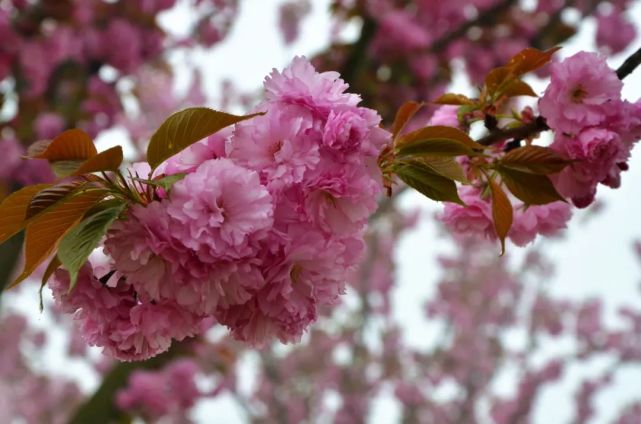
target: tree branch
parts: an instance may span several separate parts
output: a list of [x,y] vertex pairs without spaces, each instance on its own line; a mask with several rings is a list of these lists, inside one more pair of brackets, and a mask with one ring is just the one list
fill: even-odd
[[638,50],[626,59],[622,65],[618,68],[616,72],[619,79],[622,80],[631,74],[641,63],[641,47]]

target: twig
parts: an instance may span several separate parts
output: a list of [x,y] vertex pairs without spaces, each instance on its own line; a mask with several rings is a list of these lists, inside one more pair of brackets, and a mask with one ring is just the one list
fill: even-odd
[[619,79],[622,80],[631,74],[641,63],[641,47],[638,50],[626,59],[622,65],[618,68],[616,72]]

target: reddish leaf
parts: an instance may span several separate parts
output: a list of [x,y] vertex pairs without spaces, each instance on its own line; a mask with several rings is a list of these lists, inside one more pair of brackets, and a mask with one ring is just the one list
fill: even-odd
[[116,146],[100,153],[84,162],[72,175],[80,175],[97,172],[108,171],[114,171],[119,168],[123,161],[123,152],[121,146]]
[[475,101],[465,96],[460,94],[450,93],[446,93],[441,96],[432,103],[438,104],[449,105],[474,105]]
[[507,65],[515,76],[519,76],[537,69],[540,68],[549,62],[556,51],[560,50],[560,47],[556,47],[548,50],[543,51],[533,48],[527,48],[517,54],[511,58]]
[[536,174],[552,174],[557,173],[564,169],[570,162],[559,155],[551,149],[546,147],[530,145],[522,147],[509,151],[500,161],[501,166],[524,172]]
[[485,84],[487,91],[490,96],[494,96],[499,88],[505,84],[509,80],[515,78],[508,67],[499,67],[494,69],[489,72],[485,79]]
[[21,230],[24,226],[28,208],[31,201],[34,196],[41,191],[51,186],[50,184],[39,184],[25,187],[11,194],[3,200],[0,206],[0,243],[2,243]]
[[392,135],[394,140],[398,136],[406,125],[420,109],[424,104],[413,101],[408,101],[401,106],[397,112],[394,122],[392,126]]
[[25,231],[25,263],[23,271],[10,287],[14,287],[32,274],[41,263],[52,255],[62,237],[81,220],[85,213],[109,193],[103,190],[92,190],[78,194],[69,200],[61,203],[39,215],[29,222]]
[[37,158],[46,159],[50,162],[85,160],[97,155],[97,151],[91,138],[83,131],[79,129],[72,129],[63,132],[51,141],[42,152],[37,153],[43,146],[37,142],[36,146],[32,146],[31,151],[36,153],[30,158]]
[[502,177],[503,181],[512,194],[528,205],[541,205],[551,203],[557,201],[565,201],[563,197],[558,193],[548,176],[523,172],[508,168],[496,167]]
[[496,233],[501,243],[501,255],[505,254],[505,240],[513,223],[513,210],[512,205],[509,199],[502,189],[493,179],[489,179],[489,186],[491,191],[492,201],[492,214]]
[[69,182],[62,183],[52,186],[48,186],[33,196],[28,206],[25,217],[26,219],[30,219],[52,206],[68,197],[78,189],[80,185],[86,183],[82,179]]

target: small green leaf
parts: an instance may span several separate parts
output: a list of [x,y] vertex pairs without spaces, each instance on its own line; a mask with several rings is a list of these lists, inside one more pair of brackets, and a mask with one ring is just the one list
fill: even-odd
[[170,116],[156,131],[152,136],[147,151],[147,160],[153,170],[167,159],[183,150],[198,141],[215,133],[224,128],[265,113],[238,116],[202,107],[187,108]]
[[394,173],[409,186],[415,189],[430,199],[438,201],[447,201],[464,205],[458,194],[456,185],[454,181],[436,173],[427,165],[417,161],[399,162],[394,167]]
[[512,194],[522,201],[527,205],[541,205],[551,203],[557,201],[566,201],[555,188],[548,176],[544,175],[539,175],[502,167],[497,167],[497,170],[500,174],[503,181]]
[[442,176],[465,184],[469,183],[464,171],[460,164],[454,158],[450,157],[435,156],[433,157],[425,156],[417,160],[429,167],[436,173]]
[[170,191],[174,184],[179,181],[183,179],[187,174],[183,173],[178,174],[170,175],[154,179],[144,179],[136,177],[132,177],[133,180],[141,182],[141,183],[150,185],[164,189],[166,191]]
[[505,154],[499,162],[501,166],[519,171],[537,174],[544,174],[544,175],[557,173],[563,170],[571,161],[566,160],[557,153],[551,149],[546,147],[529,145],[512,150]]
[[89,256],[100,242],[111,225],[125,209],[126,204],[120,204],[120,205],[103,210],[88,217],[69,231],[60,242],[58,250],[58,256],[62,264],[70,275],[70,284],[69,291],[73,290],[76,284],[78,274],[80,269],[85,263]]

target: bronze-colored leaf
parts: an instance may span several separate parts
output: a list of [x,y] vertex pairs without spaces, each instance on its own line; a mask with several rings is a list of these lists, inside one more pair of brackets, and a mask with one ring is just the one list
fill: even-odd
[[392,138],[395,139],[401,133],[403,129],[406,125],[420,109],[423,105],[423,103],[412,101],[408,101],[401,106],[397,112],[392,126]]
[[485,79],[485,85],[487,92],[490,96],[494,96],[499,88],[507,83],[510,79],[514,79],[514,76],[511,72],[510,68],[506,67],[499,67],[490,71],[487,75]]
[[512,194],[522,201],[527,205],[541,205],[551,203],[557,201],[566,201],[555,188],[548,176],[535,174],[519,171],[510,168],[496,167],[501,175],[503,181]]
[[82,163],[75,171],[72,175],[82,175],[96,172],[111,171],[115,171],[119,168],[123,161],[123,151],[121,146],[116,146],[99,153],[95,156]]
[[489,179],[488,183],[490,188],[492,200],[492,213],[495,230],[501,244],[501,255],[505,254],[505,241],[513,222],[513,208],[509,199],[502,189],[493,179]]
[[501,166],[524,172],[536,174],[554,174],[563,170],[570,162],[562,157],[551,148],[531,145],[518,148],[510,151],[504,155],[500,162]]
[[186,109],[173,114],[160,126],[152,136],[147,151],[147,160],[153,170],[167,159],[200,140],[213,134],[224,128],[265,113],[238,116],[202,107],[195,107]]
[[46,159],[50,162],[67,161],[84,161],[96,155],[97,151],[91,138],[83,131],[79,129],[70,129],[62,133],[53,139],[42,152],[37,153],[42,147],[42,145],[38,145],[38,141],[31,151],[37,154],[29,157],[33,158]]
[[560,50],[560,47],[556,47],[548,50],[543,51],[533,48],[526,48],[511,58],[507,66],[512,72],[517,77],[540,68],[549,62],[556,51]]
[[105,190],[90,190],[76,195],[67,201],[61,203],[45,211],[29,221],[25,231],[25,259],[24,270],[10,287],[14,287],[31,275],[42,262],[52,255],[56,249],[61,238],[82,219],[85,213],[109,193]]
[[539,97],[530,85],[519,79],[515,79],[503,90],[501,94],[508,97],[524,96]]
[[438,104],[447,105],[474,105],[475,101],[461,94],[450,93],[446,93],[441,96],[432,103]]
[[429,166],[417,161],[409,161],[396,164],[394,171],[397,176],[409,186],[415,189],[430,199],[438,201],[447,201],[465,205],[458,195],[455,182],[434,172]]
[[40,184],[25,187],[7,196],[0,204],[0,243],[4,242],[21,230],[24,226],[28,208],[30,203],[35,195],[45,189],[52,186],[49,184]]
[[32,218],[52,206],[68,197],[78,189],[80,185],[85,184],[85,182],[81,180],[73,180],[51,186],[49,185],[34,195],[28,205],[25,216],[26,220]]

